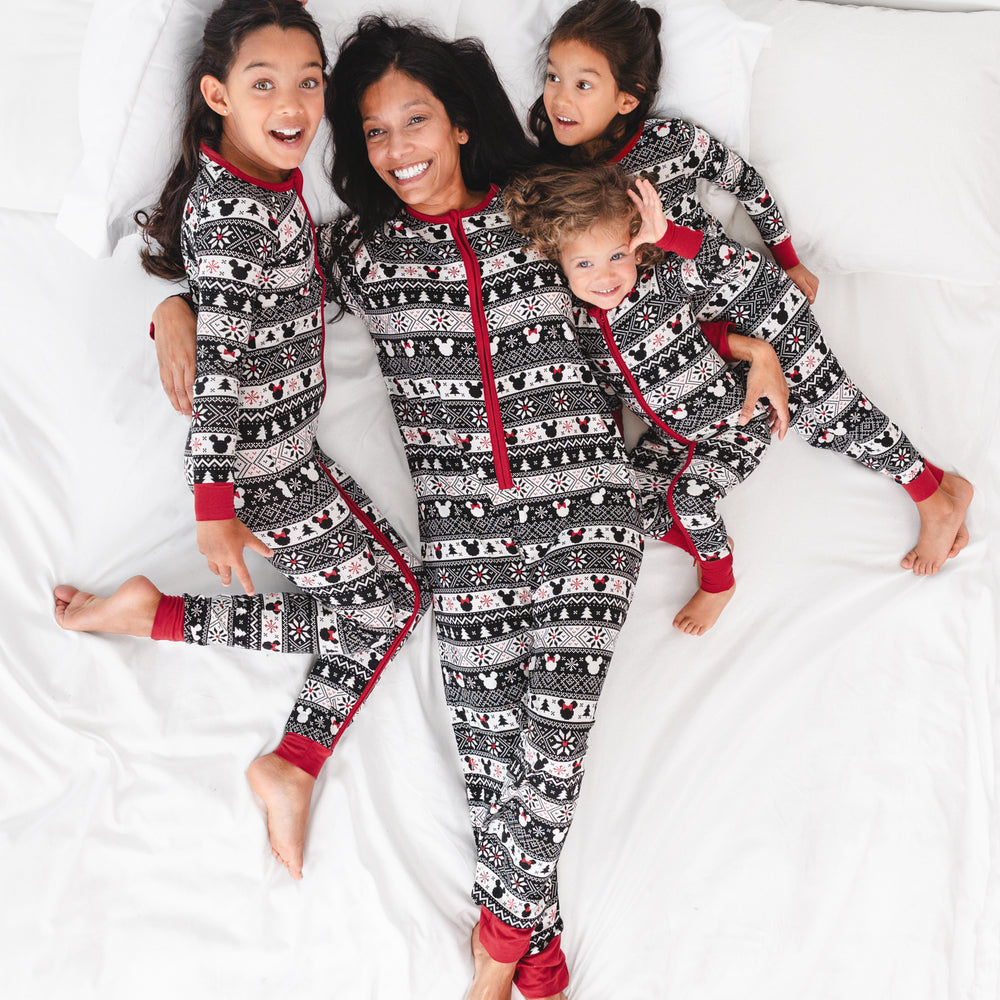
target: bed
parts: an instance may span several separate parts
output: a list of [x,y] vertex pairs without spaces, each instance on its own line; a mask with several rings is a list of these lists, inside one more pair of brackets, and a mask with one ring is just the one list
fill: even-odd
[[[935,578],[917,578],[896,566],[915,538],[916,514],[900,489],[790,436],[724,507],[736,545],[737,594],[717,627],[698,640],[674,632],[670,621],[691,590],[692,568],[677,550],[651,543],[595,726],[582,802],[560,866],[572,1000],[695,998],[699,1000],[995,1000],[1000,989],[999,641],[1000,448],[996,386],[1000,380],[1000,3],[909,3],[910,10],[777,0],[664,0],[666,63],[662,107],[694,119],[751,157],[781,202],[801,257],[822,279],[816,310],[840,359],[931,459],[975,483],[968,548]],[[0,442],[4,467],[0,655],[0,990],[13,1000],[123,1000],[464,998],[471,978],[473,842],[440,687],[432,623],[423,622],[327,765],[315,792],[303,882],[294,883],[269,855],[263,820],[242,775],[247,763],[275,744],[307,666],[305,659],[61,632],[52,621],[51,587],[61,581],[102,592],[140,571],[168,592],[214,592],[218,586],[195,548],[191,502],[180,475],[185,421],[166,404],[145,326],[167,286],[141,274],[130,214],[154,195],[169,151],[177,73],[210,0],[44,0],[7,11],[2,50],[14,83],[0,164],[4,380]],[[416,506],[366,331],[348,320],[330,329],[321,441],[362,482],[411,543],[416,541]],[[563,3],[550,0],[311,0],[332,50],[361,11],[375,7],[429,20],[447,34],[482,36],[519,107],[535,94],[537,44]],[[309,164],[307,195],[322,217],[334,212],[319,151]],[[259,589],[280,589],[280,579],[258,560],[252,569]],[[724,199],[714,203],[738,233],[747,225]]]

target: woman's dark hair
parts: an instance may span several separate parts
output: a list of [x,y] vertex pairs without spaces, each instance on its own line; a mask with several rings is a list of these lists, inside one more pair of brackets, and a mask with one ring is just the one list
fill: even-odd
[[504,185],[509,174],[537,163],[537,150],[525,134],[493,66],[481,43],[471,37],[448,42],[419,25],[403,24],[371,14],[361,19],[354,33],[344,42],[332,71],[326,102],[335,148],[331,182],[337,194],[359,218],[359,230],[366,236],[401,211],[403,203],[378,175],[369,162],[359,107],[364,91],[394,68],[426,86],[444,107],[451,123],[468,133],[468,141],[459,147],[462,177],[469,190],[486,190],[491,184]]
[[616,117],[605,135],[595,142],[576,146],[562,146],[555,137],[541,95],[529,110],[528,126],[538,140],[543,160],[555,162],[591,162],[608,159],[616,154],[637,131],[648,117],[657,97],[662,60],[659,36],[661,17],[653,7],[643,7],[633,0],[579,0],[560,16],[545,43],[546,54],[555,43],[573,41],[583,43],[607,58],[617,89],[636,98],[639,103],[628,115]]
[[259,29],[274,26],[284,30],[301,29],[311,35],[316,42],[324,69],[327,61],[319,26],[298,0],[225,0],[210,16],[205,26],[201,50],[190,69],[186,85],[186,114],[181,136],[181,152],[151,213],[137,211],[134,217],[143,232],[147,246],[141,251],[142,264],[146,272],[172,280],[185,276],[180,240],[181,221],[187,197],[199,171],[199,152],[202,141],[216,149],[222,132],[221,118],[208,107],[200,91],[201,78],[207,75],[225,81],[245,37]]

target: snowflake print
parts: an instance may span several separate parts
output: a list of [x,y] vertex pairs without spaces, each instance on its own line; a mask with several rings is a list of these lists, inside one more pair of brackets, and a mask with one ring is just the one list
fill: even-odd
[[224,248],[233,237],[233,232],[231,228],[227,226],[222,226],[213,231],[210,238],[215,245],[220,248]]

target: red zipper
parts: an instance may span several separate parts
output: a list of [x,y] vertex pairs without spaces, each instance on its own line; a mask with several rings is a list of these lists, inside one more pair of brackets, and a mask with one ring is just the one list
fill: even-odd
[[679,478],[692,462],[695,448],[695,442],[685,438],[670,428],[654,411],[647,402],[627,364],[622,356],[614,339],[612,330],[606,316],[606,312],[598,308],[590,308],[587,312],[598,321],[607,348],[634,396],[648,417],[670,437],[687,446],[687,457],[667,488],[667,505],[674,524],[687,539],[694,552],[694,544],[688,532],[679,519],[673,501],[675,487]]
[[491,359],[489,334],[482,296],[482,277],[480,265],[465,235],[459,212],[448,212],[448,223],[464,263],[470,302],[470,306],[483,384],[484,402],[486,407],[489,432],[493,454],[498,488],[509,489],[514,486],[509,460]]

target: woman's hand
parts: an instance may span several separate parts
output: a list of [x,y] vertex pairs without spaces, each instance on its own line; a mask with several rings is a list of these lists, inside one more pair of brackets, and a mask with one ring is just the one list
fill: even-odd
[[730,333],[727,338],[731,354],[738,360],[750,362],[750,368],[747,375],[747,390],[744,404],[738,420],[740,426],[746,425],[752,418],[754,409],[759,398],[766,397],[769,403],[769,422],[772,434],[777,434],[779,441],[783,439],[789,426],[790,416],[788,407],[789,389],[775,351],[770,344],[744,336]]
[[163,300],[155,309],[152,317],[155,343],[161,383],[171,405],[180,413],[190,415],[192,411],[193,391],[195,376],[196,346],[196,318],[190,307],[184,299],[175,295]]
[[210,570],[220,577],[222,584],[228,587],[233,569],[248,596],[254,594],[253,584],[243,558],[243,548],[249,548],[266,558],[272,558],[272,551],[247,528],[238,517],[227,520],[199,521],[197,525],[197,539],[199,551],[205,556]]
[[808,270],[805,266],[800,263],[788,269],[786,272],[788,276],[804,295],[805,294],[810,304],[814,303],[818,288],[819,281],[817,277]]
[[628,194],[639,210],[642,224],[640,230],[629,243],[629,252],[633,253],[639,247],[645,244],[655,244],[663,237],[667,230],[667,221],[658,195],[654,186],[644,178],[637,178],[634,183],[638,192],[629,189]]

